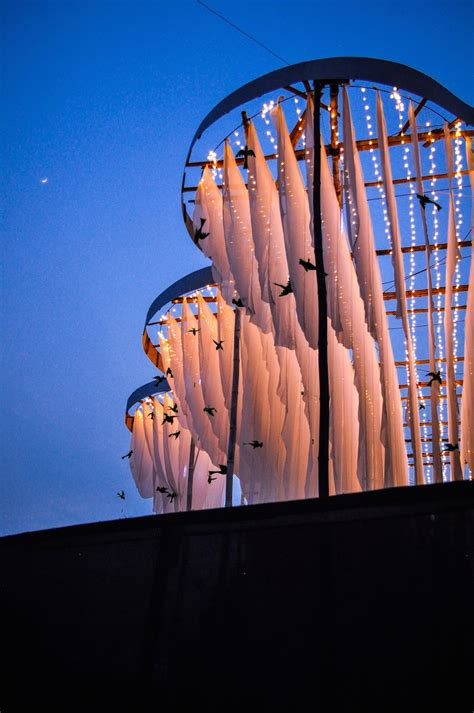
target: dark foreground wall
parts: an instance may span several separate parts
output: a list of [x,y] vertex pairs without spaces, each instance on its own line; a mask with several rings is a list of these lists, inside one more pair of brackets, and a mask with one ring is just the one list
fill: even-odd
[[1,539],[1,644],[4,662],[1,667],[0,706],[2,713],[23,708],[23,702],[33,693],[36,709],[86,710],[229,711],[473,711],[472,611],[473,601],[473,482],[334,497],[325,502],[316,500],[124,520],[26,534]]

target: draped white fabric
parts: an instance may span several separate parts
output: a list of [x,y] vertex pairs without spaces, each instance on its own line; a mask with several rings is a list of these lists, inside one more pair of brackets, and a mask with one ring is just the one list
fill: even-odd
[[234,281],[229,264],[224,237],[223,210],[222,197],[219,189],[216,185],[208,166],[206,166],[197,190],[195,200],[195,208],[193,214],[193,224],[198,236],[208,233],[206,237],[196,239],[200,247],[208,258],[212,260],[212,266],[213,278],[220,286],[225,299],[230,303],[234,293]]
[[412,339],[409,322],[405,289],[405,274],[400,234],[397,205],[392,178],[392,172],[385,119],[381,97],[377,91],[377,118],[379,149],[381,160],[383,180],[385,192],[391,242],[392,246],[392,258],[397,306],[396,315],[402,322],[405,338],[408,363],[408,377],[409,421],[412,449],[414,458],[415,480],[416,484],[422,484],[424,480],[421,440],[416,367]]
[[383,299],[382,283],[375,248],[371,217],[366,196],[363,173],[356,145],[347,91],[343,88],[343,120],[345,165],[348,173],[347,196],[351,203],[352,217],[350,224],[350,239],[358,278],[360,293],[364,302],[366,322],[372,335],[377,342],[380,356],[380,368],[383,400],[381,439],[385,447],[384,485],[388,486],[395,485],[404,485],[408,483],[408,465],[404,438],[403,419],[398,380]]
[[456,379],[454,362],[453,323],[452,305],[453,295],[453,287],[456,263],[460,256],[456,235],[455,210],[452,186],[453,163],[452,150],[449,128],[446,123],[444,128],[445,136],[446,161],[448,170],[449,188],[448,244],[446,257],[445,300],[444,323],[446,359],[446,385],[448,412],[448,433],[449,443],[456,447],[455,451],[451,450],[449,454],[450,462],[450,474],[451,480],[462,480],[462,471],[460,462],[458,417],[459,419]]
[[235,287],[241,300],[251,316],[253,322],[259,326],[265,333],[271,329],[271,315],[268,303],[262,301],[259,279],[258,268],[253,241],[248,191],[236,162],[232,150],[226,140],[224,151],[224,172],[223,213],[225,241],[228,259],[235,279]]
[[154,472],[153,463],[147,443],[145,433],[144,417],[142,412],[138,409],[135,415],[131,444],[132,455],[129,460],[131,472],[140,495],[144,498],[148,498],[153,497],[154,490],[153,486],[154,482]]
[[278,179],[280,207],[289,275],[296,302],[296,311],[299,322],[310,347],[317,348],[318,338],[318,315],[316,274],[314,268],[306,270],[299,260],[308,261],[314,266],[314,249],[311,236],[309,203],[302,175],[297,162],[281,106],[279,104],[271,113],[277,131],[278,143]]
[[[429,371],[436,374],[436,345],[434,321],[434,312],[433,291],[431,269],[431,250],[425,209],[419,201],[419,208],[422,221],[425,247],[427,286],[427,310],[429,361]],[[442,482],[442,469],[440,445],[440,429],[438,409],[440,392],[440,385],[438,381],[433,381],[430,388],[430,402],[431,414],[433,478],[435,482]],[[415,114],[411,100],[409,106],[409,120],[412,154],[416,180],[416,188],[418,195],[424,195],[423,177]]]
[[286,285],[289,277],[289,272],[285,249],[285,242],[281,217],[278,192],[273,176],[264,157],[253,123],[249,122],[247,139],[248,149],[256,155],[248,157],[249,171],[249,196],[252,230],[262,297],[270,305],[275,335],[275,344],[293,349],[295,345],[296,312],[294,294],[291,293],[283,297],[278,297],[283,288],[277,285]]
[[[461,449],[463,462],[467,463],[470,471],[470,477],[474,479],[474,286],[474,259],[471,253],[471,260],[469,278],[470,289],[468,293],[465,321],[464,370],[463,393],[461,403]],[[471,187],[472,204],[471,223],[471,235],[474,234],[474,165],[471,140],[469,136],[466,140],[467,162]]]

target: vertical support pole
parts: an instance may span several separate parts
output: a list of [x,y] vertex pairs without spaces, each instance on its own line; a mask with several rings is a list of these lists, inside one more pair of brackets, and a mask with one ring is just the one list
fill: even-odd
[[314,85],[314,167],[313,190],[313,209],[315,258],[318,294],[319,322],[318,347],[318,357],[320,388],[320,413],[318,473],[319,497],[329,497],[329,412],[330,406],[328,360],[327,327],[327,297],[323,251],[323,243],[321,219],[321,201],[320,197],[321,181],[321,154],[320,145],[321,141],[320,120],[320,100],[322,95],[323,85],[315,80]]
[[235,314],[233,350],[233,363],[232,386],[229,429],[229,436],[227,454],[227,468],[225,498],[225,507],[232,507],[233,483],[233,476],[235,456],[235,450],[237,430],[237,414],[239,383],[240,365],[240,310],[236,307]]
[[190,450],[188,470],[188,479],[187,496],[186,507],[187,511],[191,511],[192,507],[193,482],[193,478],[195,465],[195,445],[194,440],[195,439],[191,438]]
[[330,86],[330,115],[331,137],[331,147],[330,151],[332,159],[333,181],[336,193],[340,207],[342,207],[342,188],[339,173],[339,167],[340,155],[338,129],[338,87],[337,83],[332,83]]

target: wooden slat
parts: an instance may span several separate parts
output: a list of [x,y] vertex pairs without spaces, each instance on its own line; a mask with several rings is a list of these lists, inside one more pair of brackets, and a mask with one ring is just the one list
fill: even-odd
[[[415,364],[421,365],[422,364],[429,364],[431,360],[427,359],[417,359],[416,361],[415,359]],[[395,361],[395,365],[398,366],[404,366],[408,365],[408,361]],[[435,361],[444,363],[446,362],[446,358],[439,358]],[[464,362],[464,357],[458,357],[457,356],[456,361],[460,362]]]
[[[405,292],[407,298],[418,297],[427,297],[428,293],[427,287],[423,289],[415,290],[409,290]],[[453,288],[454,293],[467,292],[469,287],[466,283]],[[396,292],[385,292],[383,296],[386,301],[392,300],[396,299]],[[433,288],[432,293],[433,295],[438,294],[445,294],[445,286],[437,288]]]
[[[410,309],[408,313],[423,314],[428,314],[428,308],[416,308],[414,309]],[[466,310],[466,305],[459,305],[456,307],[452,307],[453,311],[462,310]],[[386,313],[387,315],[396,316],[397,314],[396,310],[387,310]],[[442,307],[435,307],[434,312],[444,312],[445,310],[444,306]]]
[[[417,388],[426,388],[430,387],[429,382],[430,381],[424,381],[416,383]],[[463,386],[463,379],[456,379],[455,382],[457,386]],[[409,384],[399,384],[399,388],[400,390],[409,388]]]
[[[424,245],[406,246],[401,248],[402,253],[426,252],[426,246]],[[392,254],[392,249],[379,249],[381,250],[376,250],[376,254],[379,256],[387,256]],[[431,246],[431,252],[435,252],[435,247],[439,250],[446,250],[448,245],[445,243],[440,243],[435,246],[433,243]],[[470,247],[472,246],[472,240],[466,240],[464,241],[459,241],[457,245],[459,248]]]
[[[425,105],[427,101],[427,98],[423,98],[414,110],[414,116],[416,117],[421,110]],[[398,135],[401,136],[405,135],[405,134],[409,127],[409,121],[408,119],[400,131]]]

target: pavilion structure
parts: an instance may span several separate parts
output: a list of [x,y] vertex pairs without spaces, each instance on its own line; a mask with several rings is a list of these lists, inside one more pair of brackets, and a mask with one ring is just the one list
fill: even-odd
[[183,176],[182,197],[184,224],[195,246],[210,260],[210,266],[182,278],[156,297],[147,314],[142,339],[144,351],[159,373],[127,399],[126,424],[132,433],[130,467],[141,496],[152,499],[155,513],[311,498],[378,489],[472,479],[474,472],[474,306],[472,246],[474,110],[432,79],[405,66],[375,59],[337,58],[307,62],[277,70],[237,90],[217,105],[202,122],[192,140]]

